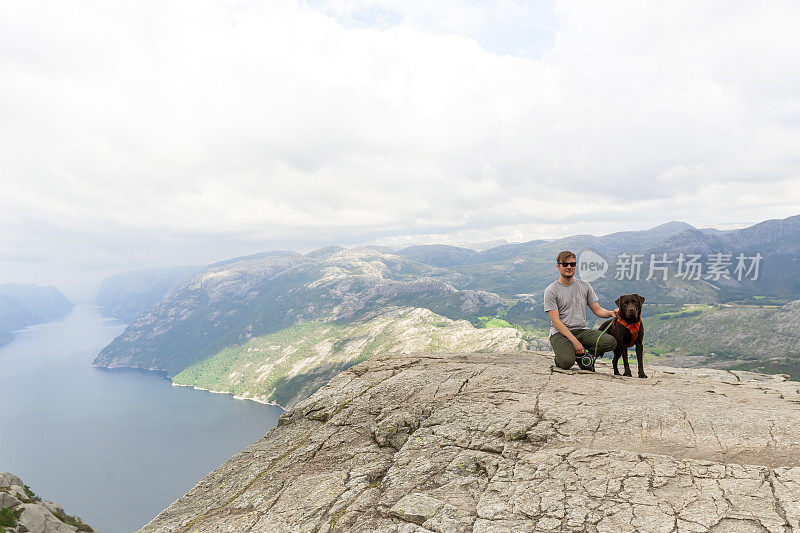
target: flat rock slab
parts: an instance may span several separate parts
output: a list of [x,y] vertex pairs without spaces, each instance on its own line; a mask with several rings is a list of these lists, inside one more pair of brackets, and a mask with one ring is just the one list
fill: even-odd
[[517,352],[498,354],[419,354],[375,357],[339,375],[325,387],[281,417],[278,427],[224,464],[148,524],[142,531],[332,532],[351,531],[398,533],[449,532],[589,531],[786,532],[800,529],[800,384],[779,376],[716,370],[677,369],[647,365],[648,379],[613,377],[609,365],[599,364],[597,373],[552,369],[552,353]]

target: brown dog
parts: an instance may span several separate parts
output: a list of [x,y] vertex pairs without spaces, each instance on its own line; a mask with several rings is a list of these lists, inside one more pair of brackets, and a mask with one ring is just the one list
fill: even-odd
[[[624,376],[632,376],[627,354],[628,348],[635,345],[638,367],[638,378],[647,378],[643,366],[643,339],[644,329],[641,320],[642,305],[646,298],[636,294],[622,296],[615,301],[619,309],[619,316],[606,332],[614,337],[618,346],[614,349],[613,368],[615,375],[620,375],[618,368],[618,360],[622,356],[624,367]],[[611,320],[604,322],[600,327],[600,331],[604,330]]]

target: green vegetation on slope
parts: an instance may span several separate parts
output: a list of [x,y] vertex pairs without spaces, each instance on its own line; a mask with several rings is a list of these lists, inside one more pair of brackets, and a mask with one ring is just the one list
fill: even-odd
[[24,509],[18,508],[20,509],[14,510],[4,507],[0,511],[0,526],[14,527],[18,522],[19,517]]
[[225,391],[240,395],[265,398],[271,395],[276,383],[280,378],[285,377],[296,364],[319,354],[318,350],[324,350],[325,339],[340,339],[343,327],[325,323],[321,321],[313,321],[284,329],[275,333],[253,339],[243,345],[229,346],[208,359],[192,366],[176,375],[174,379],[175,383]]
[[491,328],[514,327],[509,322],[501,318],[486,316],[478,317],[480,324],[483,328]]
[[505,351],[523,349],[525,344],[522,334],[510,328],[475,329],[467,321],[453,321],[422,308],[401,308],[384,313],[363,322],[345,325],[317,320],[290,327],[274,333],[252,339],[244,344],[226,347],[207,360],[197,363],[176,375],[172,380],[177,384],[233,393],[238,396],[279,403],[285,406],[298,398],[308,396],[339,372],[378,353],[408,353],[418,351]]

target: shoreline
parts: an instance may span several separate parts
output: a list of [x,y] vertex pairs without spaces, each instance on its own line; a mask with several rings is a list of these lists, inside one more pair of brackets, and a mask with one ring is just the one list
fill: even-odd
[[233,397],[233,399],[244,401],[252,401],[264,405],[277,406],[286,412],[286,408],[275,402],[270,402],[256,398],[237,395],[228,391],[224,391],[214,390],[187,384],[181,384],[170,380],[173,387],[186,387],[201,391],[208,392],[212,394],[218,394],[229,395]]
[[284,412],[288,410],[283,406],[277,403],[246,396],[238,395],[228,391],[213,390],[192,385],[177,383],[173,381],[173,377],[168,375],[166,371],[160,369],[123,366],[108,367],[92,363],[91,366],[102,370],[113,371],[129,371],[142,372],[150,374],[154,374],[167,381],[174,387],[187,387],[202,391],[208,392],[214,394],[231,395],[234,399],[242,401],[252,401],[264,405],[280,407]]

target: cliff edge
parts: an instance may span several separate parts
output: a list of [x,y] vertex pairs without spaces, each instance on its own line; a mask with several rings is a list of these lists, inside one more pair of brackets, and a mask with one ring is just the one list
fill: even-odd
[[67,515],[63,508],[60,504],[43,500],[38,496],[18,477],[8,472],[0,472],[0,533],[58,533],[91,532],[95,531],[78,517]]
[[552,370],[552,354],[540,352],[446,354],[378,355],[338,375],[329,384],[282,416],[277,428],[229,460],[155,518],[141,531],[281,531],[474,532],[566,531],[739,532],[786,532],[800,529],[800,383],[748,372],[667,368],[647,365],[649,379],[613,377],[608,366],[599,364],[597,373]]

